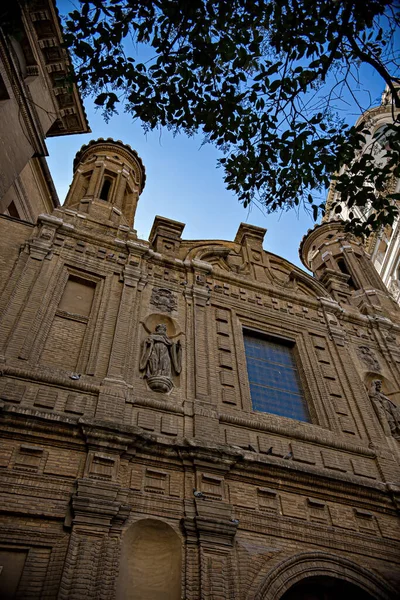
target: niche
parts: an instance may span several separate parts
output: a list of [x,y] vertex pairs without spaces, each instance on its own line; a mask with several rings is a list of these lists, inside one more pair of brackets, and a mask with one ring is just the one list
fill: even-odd
[[177,533],[166,523],[153,519],[144,519],[135,523],[128,529],[123,538],[119,575],[117,585],[116,600],[181,600],[181,570],[182,556],[181,541]]

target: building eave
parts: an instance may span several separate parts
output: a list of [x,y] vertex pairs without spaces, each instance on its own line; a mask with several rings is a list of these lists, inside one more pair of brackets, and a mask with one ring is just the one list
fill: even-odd
[[73,79],[73,70],[69,54],[64,45],[61,23],[58,11],[53,0],[40,0],[36,3],[24,5],[24,15],[30,26],[32,34],[36,37],[44,74],[54,98],[54,103],[57,115],[57,119],[47,133],[47,137],[51,137],[79,133],[91,133],[86,113],[77,86]]

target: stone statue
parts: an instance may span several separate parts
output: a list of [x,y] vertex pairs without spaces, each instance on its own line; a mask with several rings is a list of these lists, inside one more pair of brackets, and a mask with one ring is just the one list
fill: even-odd
[[382,385],[382,381],[378,379],[372,381],[369,395],[373,403],[377,415],[386,434],[392,436],[396,439],[400,440],[400,408],[381,391]]
[[171,341],[167,335],[166,325],[162,324],[158,324],[155,329],[154,333],[151,334],[143,341],[139,366],[140,370],[145,371],[144,375],[150,388],[155,391],[162,393],[167,393],[173,388],[173,382],[171,376],[173,369],[176,374],[180,374],[181,370],[181,359],[182,351],[180,342],[175,343]]

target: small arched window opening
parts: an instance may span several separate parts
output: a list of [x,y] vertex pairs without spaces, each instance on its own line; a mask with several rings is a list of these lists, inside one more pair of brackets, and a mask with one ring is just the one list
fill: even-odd
[[344,259],[343,260],[342,258],[337,260],[337,264],[339,268],[342,273],[349,276],[349,278],[347,282],[349,286],[352,290],[354,290],[358,289],[348,269]]
[[112,180],[109,178],[105,178],[101,189],[100,195],[100,199],[107,201],[109,196],[112,184]]

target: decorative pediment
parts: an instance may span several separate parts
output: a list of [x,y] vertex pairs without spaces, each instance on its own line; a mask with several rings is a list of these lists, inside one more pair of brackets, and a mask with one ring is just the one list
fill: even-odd
[[298,293],[315,298],[324,297],[330,297],[324,286],[309,275],[285,260],[274,256],[269,256],[269,272],[275,284],[288,290],[292,290]]
[[199,246],[190,250],[186,258],[210,264],[214,268],[220,269],[226,271],[232,271],[236,273],[242,273],[247,270],[247,264],[243,259],[242,254],[234,251],[231,247],[224,245],[213,244],[209,245]]

